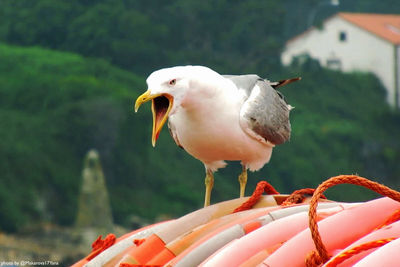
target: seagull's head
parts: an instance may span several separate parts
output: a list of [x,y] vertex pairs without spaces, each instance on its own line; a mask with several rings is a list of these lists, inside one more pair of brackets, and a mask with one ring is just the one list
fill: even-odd
[[135,113],[142,104],[151,100],[152,102],[153,123],[152,134],[152,144],[154,147],[159,135],[159,134],[169,115],[174,114],[184,101],[190,88],[193,88],[194,84],[198,85],[203,80],[210,80],[206,78],[217,74],[217,73],[208,68],[200,66],[179,66],[177,67],[167,68],[155,71],[146,80],[148,87],[147,91],[137,98],[135,104]]

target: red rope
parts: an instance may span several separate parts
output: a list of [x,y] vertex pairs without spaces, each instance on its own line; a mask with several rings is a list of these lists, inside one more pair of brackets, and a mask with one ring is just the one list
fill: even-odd
[[381,184],[371,181],[365,178],[354,175],[341,175],[330,178],[318,186],[318,187],[315,191],[313,196],[310,202],[309,215],[309,226],[311,233],[316,249],[316,251],[309,252],[305,260],[307,266],[317,266],[328,261],[329,259],[328,253],[326,248],[322,241],[318,230],[318,226],[316,220],[316,210],[318,203],[319,198],[321,197],[323,192],[330,187],[335,185],[348,183],[349,184],[359,185],[365,187],[374,191],[384,196],[388,197],[392,199],[400,202],[400,192],[396,191],[385,186]]
[[380,247],[396,239],[397,238],[388,238],[386,239],[376,240],[359,245],[340,253],[339,255],[338,255],[331,261],[326,264],[325,267],[332,267],[336,266],[344,261],[357,254],[370,249]]
[[382,228],[399,220],[400,218],[400,209],[396,211],[389,217],[387,219],[384,223],[376,228],[377,229],[378,229]]
[[[309,188],[305,188],[303,189],[297,190],[293,192],[290,196],[287,197],[285,201],[281,203],[281,206],[290,206],[290,205],[302,203],[306,197],[305,195],[310,195],[311,197],[314,193],[315,189]],[[325,199],[327,199],[326,198],[323,194],[321,197]]]
[[116,240],[116,236],[113,234],[108,234],[104,240],[102,240],[102,235],[99,236],[92,244],[92,252],[85,258],[89,261],[108,248],[114,244]]
[[136,246],[140,246],[141,244],[145,242],[145,239],[134,239],[133,242]]
[[252,195],[249,199],[234,210],[233,213],[234,213],[250,209],[258,202],[264,192],[268,195],[275,194],[279,194],[272,185],[265,181],[260,181],[257,185]]

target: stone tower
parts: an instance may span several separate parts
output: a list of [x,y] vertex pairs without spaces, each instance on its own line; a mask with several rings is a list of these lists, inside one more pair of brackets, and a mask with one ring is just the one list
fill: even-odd
[[113,223],[111,209],[107,190],[105,182],[105,177],[101,166],[98,151],[91,149],[86,155],[84,161],[84,167],[82,173],[82,183],[78,206],[78,212],[76,222],[76,227],[88,234],[87,238],[93,241],[93,237],[99,234],[105,234],[108,232],[112,232],[113,228]]

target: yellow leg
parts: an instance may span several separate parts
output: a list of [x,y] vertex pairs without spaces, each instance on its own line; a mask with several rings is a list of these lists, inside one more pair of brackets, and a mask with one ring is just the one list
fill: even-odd
[[210,205],[211,191],[213,187],[214,183],[214,178],[212,170],[206,169],[206,173],[205,182],[206,189],[205,196],[204,207],[206,207]]
[[240,197],[244,197],[246,185],[247,183],[247,167],[243,165],[242,168],[242,172],[239,176],[238,178],[240,186]]

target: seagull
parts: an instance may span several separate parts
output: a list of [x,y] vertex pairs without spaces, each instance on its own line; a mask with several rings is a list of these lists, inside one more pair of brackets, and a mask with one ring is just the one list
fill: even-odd
[[296,78],[271,82],[254,74],[240,75],[221,75],[208,67],[200,66],[178,66],[158,70],[150,74],[146,81],[148,87],[147,91],[138,97],[135,103],[135,113],[142,104],[151,100],[151,106],[153,118],[152,133],[152,145],[155,146],[162,128],[168,118],[168,126],[171,135],[177,145],[204,164],[206,172],[205,183],[206,189],[204,206],[210,206],[211,191],[214,184],[214,172],[226,166],[226,161],[241,161],[242,171],[238,178],[240,186],[240,197],[244,196],[247,179],[247,170],[256,171],[260,169],[269,162],[273,147],[289,140],[291,131],[289,113],[292,108],[285,100],[281,93],[274,89],[300,79]]

